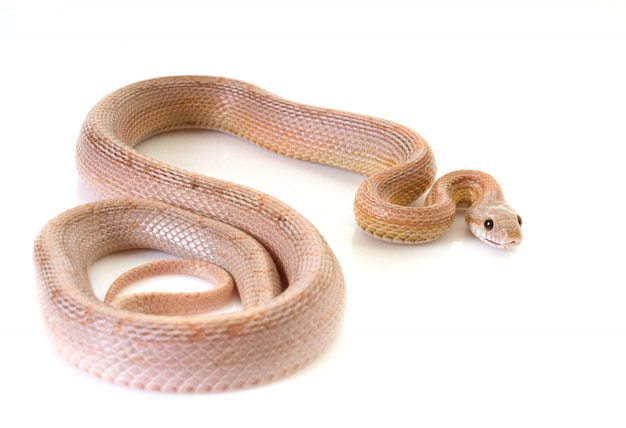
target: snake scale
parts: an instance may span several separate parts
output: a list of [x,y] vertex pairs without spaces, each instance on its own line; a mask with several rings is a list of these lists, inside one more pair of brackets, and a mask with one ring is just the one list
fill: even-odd
[[[69,210],[47,223],[36,239],[34,253],[43,317],[56,347],[70,362],[94,375],[124,385],[160,391],[195,392],[230,390],[262,384],[282,377],[309,363],[333,341],[341,326],[346,297],[342,270],[325,240],[304,217],[277,199],[246,187],[176,168],[139,153],[133,147],[154,134],[182,128],[203,128],[226,132],[288,157],[344,168],[366,176],[355,197],[354,207],[357,224],[370,235],[393,242],[417,243],[435,240],[451,226],[457,205],[467,205],[466,219],[473,233],[484,242],[506,250],[521,243],[521,218],[508,206],[496,181],[484,172],[458,170],[435,181],[436,169],[431,148],[418,134],[403,126],[382,119],[299,104],[281,98],[248,83],[226,78],[199,76],[175,76],[142,81],[117,90],[97,103],[86,117],[78,139],[76,157],[80,176],[102,200]],[[184,260],[139,267],[118,280],[103,302],[95,296],[89,280],[89,265],[107,254],[131,248],[152,248],[177,255]],[[118,292],[137,279],[166,271],[204,276],[216,283],[216,289],[201,293],[147,293],[121,298]],[[207,310],[230,296],[235,286],[243,309],[233,313],[206,314]],[[422,208],[409,205],[432,186]]]

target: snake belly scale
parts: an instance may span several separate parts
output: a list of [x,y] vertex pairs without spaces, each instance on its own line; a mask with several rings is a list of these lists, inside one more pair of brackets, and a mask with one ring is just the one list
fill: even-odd
[[[346,296],[343,276],[336,258],[322,236],[303,216],[273,197],[246,187],[173,167],[135,151],[134,146],[149,137],[164,131],[185,128],[205,128],[229,133],[286,156],[347,169],[368,176],[357,192],[354,205],[357,222],[366,232],[380,239],[405,243],[425,242],[438,238],[450,226],[457,204],[469,204],[466,217],[476,236],[501,249],[515,247],[521,240],[521,219],[508,207],[496,182],[484,173],[463,170],[444,177],[433,185],[436,169],[431,148],[419,135],[405,127],[386,120],[293,103],[247,83],[231,79],[201,76],[176,76],[142,81],[117,90],[100,101],[89,113],[79,135],[76,158],[80,176],[102,200],[70,210],[47,223],[35,242],[35,259],[43,316],[57,349],[74,364],[95,375],[120,384],[161,391],[198,392],[236,389],[262,384],[294,372],[318,356],[335,339],[342,322]],[[96,299],[89,281],[88,268],[99,257],[128,248],[152,248],[224,269],[232,277],[244,309],[230,314],[190,315],[194,308],[181,315],[135,312]],[[406,206],[433,186],[425,207]]]

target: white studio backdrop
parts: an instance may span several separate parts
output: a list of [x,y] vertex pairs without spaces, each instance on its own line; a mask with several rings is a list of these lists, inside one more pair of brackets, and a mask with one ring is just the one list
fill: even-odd
[[[482,427],[624,426],[626,422],[626,297],[623,270],[624,161],[626,132],[626,2],[620,0],[314,1],[30,1],[5,1],[0,7],[0,122],[4,135],[1,152],[4,282],[0,320],[3,426],[28,426],[43,421],[70,426],[204,426],[209,424],[295,426],[344,426],[368,422],[383,426]],[[440,174],[459,168],[484,169],[499,180],[510,202],[524,218],[525,241],[513,252],[494,251],[470,236],[460,216],[452,230],[438,242],[420,246],[399,246],[373,240],[358,229],[352,215],[353,196],[363,176],[282,157],[232,137],[212,132],[182,131],[156,136],[138,146],[142,152],[169,163],[257,188],[281,199],[307,216],[327,239],[345,271],[348,299],[342,332],[331,348],[312,364],[286,379],[258,388],[223,394],[191,395],[160,394],[124,388],[90,377],[63,360],[50,343],[38,308],[31,250],[37,232],[55,215],[94,198],[80,181],[74,165],[75,140],[86,113],[101,97],[118,88],[142,79],[173,74],[221,75],[248,81],[290,100],[385,118],[415,129],[433,146]],[[100,290],[123,269],[153,255],[144,253],[106,258],[92,267],[94,286]]]

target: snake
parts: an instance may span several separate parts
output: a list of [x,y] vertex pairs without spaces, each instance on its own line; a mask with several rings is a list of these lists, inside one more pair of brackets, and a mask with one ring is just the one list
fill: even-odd
[[[285,377],[310,363],[328,348],[340,332],[346,304],[346,288],[341,266],[326,240],[306,218],[282,201],[250,188],[169,165],[136,151],[135,146],[153,135],[172,130],[198,128],[222,131],[289,157],[345,169],[366,176],[353,200],[356,223],[369,235],[390,242],[410,244],[434,241],[452,226],[458,207],[466,206],[465,218],[471,230],[481,241],[501,249],[514,249],[521,241],[521,218],[507,203],[497,182],[488,174],[472,170],[454,171],[436,180],[436,167],[432,149],[420,135],[404,126],[383,119],[291,102],[247,82],[222,77],[200,76],[170,76],[141,81],[111,92],[92,108],[83,122],[76,148],[76,163],[81,178],[100,199],[68,210],[49,221],[35,239],[34,254],[39,297],[43,319],[55,347],[72,364],[100,378],[125,386],[165,392],[212,392],[252,387]],[[145,247],[173,254],[178,260],[157,262],[134,269],[117,280],[103,301],[95,295],[88,269],[97,260],[114,252]],[[200,275],[215,283],[215,289],[194,293],[137,293],[135,297],[121,296],[123,290],[137,279],[161,273]],[[241,300],[241,310],[229,312],[210,311],[218,304],[233,297],[234,292]],[[422,207],[413,203],[430,188]]]

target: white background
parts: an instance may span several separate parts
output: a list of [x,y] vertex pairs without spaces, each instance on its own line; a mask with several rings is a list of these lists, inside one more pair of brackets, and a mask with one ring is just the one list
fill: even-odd
[[[3,285],[0,289],[0,426],[24,426],[45,423],[61,426],[334,426],[370,423],[374,426],[483,427],[625,426],[626,422],[626,299],[624,273],[624,146],[626,142],[626,2],[621,0],[419,1],[322,1],[32,1],[4,1],[0,7],[0,94]],[[264,190],[298,209],[320,229],[341,261],[347,283],[348,303],[342,333],[327,353],[305,369],[285,379],[263,387],[225,394],[173,395],[127,389],[93,378],[65,362],[51,345],[42,322],[36,295],[31,252],[34,237],[47,221],[64,210],[94,199],[80,182],[74,166],[74,144],[85,113],[105,94],[141,79],[172,74],[221,75],[245,80],[294,101],[383,117],[410,126],[431,142],[441,174],[457,168],[483,169],[496,177],[524,220],[525,240],[517,250],[507,253],[491,249],[470,236],[461,219],[439,242],[421,246],[396,246],[371,239],[358,230],[352,217],[352,197],[363,178],[355,174],[284,158],[230,137],[208,132],[182,132],[156,137],[140,149],[165,161]],[[131,261],[114,259],[94,274],[96,282]]]

